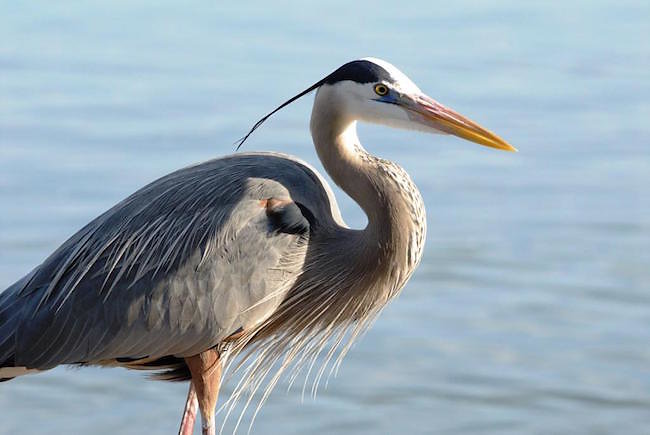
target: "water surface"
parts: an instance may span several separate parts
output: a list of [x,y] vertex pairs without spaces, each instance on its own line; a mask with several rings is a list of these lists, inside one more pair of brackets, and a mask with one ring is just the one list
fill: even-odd
[[[253,433],[464,434],[641,434],[650,432],[650,146],[650,6],[644,1],[508,2],[413,2],[401,7],[366,1],[303,6],[281,1],[272,9],[264,2],[220,6],[196,2],[2,2],[0,21],[0,288],[4,288],[26,273],[85,223],[147,182],[184,165],[232,152],[232,144],[259,116],[348,60],[371,54],[400,66],[425,92],[496,131],[521,150],[515,156],[449,138],[361,125],[360,134],[367,150],[404,165],[419,186],[427,204],[429,231],[424,261],[397,302],[391,305],[346,359],[339,374],[314,400],[280,385],[255,422]],[[114,369],[55,370],[0,385],[0,433],[175,433],[186,385],[147,382],[141,374]],[[311,96],[285,109],[253,136],[245,149],[284,151],[317,163],[307,129]],[[343,214],[350,226],[363,227],[365,220],[360,210],[337,189]]]

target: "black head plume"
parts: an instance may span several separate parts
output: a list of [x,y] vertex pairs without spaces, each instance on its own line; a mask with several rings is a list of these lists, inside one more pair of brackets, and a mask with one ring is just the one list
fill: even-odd
[[235,142],[237,145],[236,150],[238,150],[253,132],[264,123],[267,119],[280,110],[293,102],[298,99],[316,89],[324,83],[323,79],[283,103],[279,106],[256,122],[248,133],[237,141]]
[[325,84],[332,85],[338,82],[347,80],[362,84],[384,81],[391,82],[392,80],[390,74],[383,68],[375,63],[368,60],[355,60],[345,64],[324,78],[298,94],[286,101],[256,122],[247,134],[235,142],[237,151],[254,131],[262,125],[267,119],[280,110],[298,99]]

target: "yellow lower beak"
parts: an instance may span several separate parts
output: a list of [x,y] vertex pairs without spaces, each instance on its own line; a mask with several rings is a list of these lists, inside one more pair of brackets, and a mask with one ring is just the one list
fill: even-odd
[[483,145],[508,151],[516,152],[517,150],[500,137],[469,119],[451,109],[446,107],[425,95],[419,95],[414,98],[414,106],[412,110],[422,117],[424,122],[429,126],[445,133],[452,134],[467,140]]

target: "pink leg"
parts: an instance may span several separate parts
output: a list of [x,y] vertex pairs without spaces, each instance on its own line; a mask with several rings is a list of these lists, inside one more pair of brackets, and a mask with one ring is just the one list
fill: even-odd
[[198,409],[198,401],[195,388],[192,381],[189,381],[189,387],[188,394],[182,419],[179,431],[179,435],[192,435]]
[[222,366],[219,353],[215,349],[211,349],[194,356],[185,358],[186,363],[192,375],[192,383],[196,391],[197,400],[202,419],[202,435],[213,435],[216,433],[215,416],[215,408],[217,401],[220,386]]

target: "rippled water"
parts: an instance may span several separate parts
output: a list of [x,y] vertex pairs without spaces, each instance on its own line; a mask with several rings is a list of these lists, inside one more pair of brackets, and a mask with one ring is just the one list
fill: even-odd
[[[310,6],[264,2],[226,6],[178,2],[40,2],[1,2],[0,27],[0,289],[22,276],[86,222],[148,181],[184,165],[233,151],[232,144],[259,116],[347,60],[366,55],[380,56],[398,65],[429,94],[497,131],[521,150],[517,155],[501,153],[450,138],[362,126],[360,134],[368,150],[404,165],[419,185],[428,207],[429,233],[424,261],[404,292],[348,356],[339,374],[316,398],[302,401],[300,389],[278,388],[254,424],[253,433],[488,434],[650,434],[650,120],[650,8],[648,2],[488,2],[421,2],[407,5],[341,2]],[[140,374],[117,369],[57,370],[0,385],[0,433],[173,433],[177,428],[186,385],[148,382]],[[308,132],[309,97],[286,109],[254,135],[245,148],[285,151],[316,163]],[[360,210],[337,190],[345,218],[353,227],[365,224]]]

